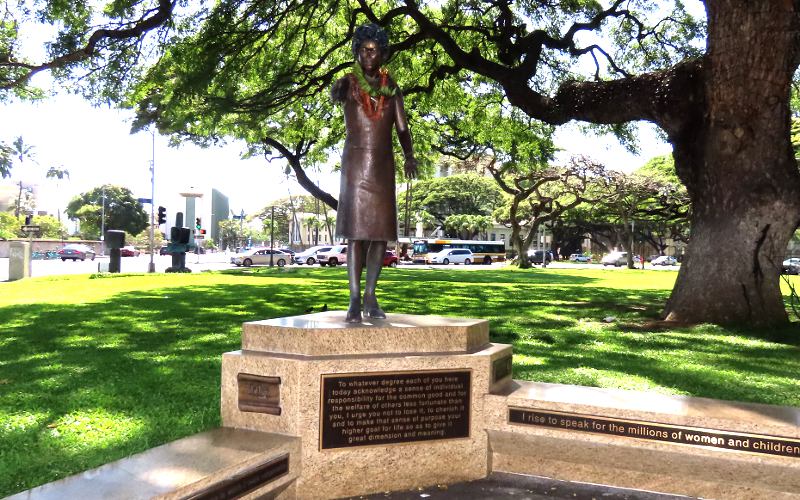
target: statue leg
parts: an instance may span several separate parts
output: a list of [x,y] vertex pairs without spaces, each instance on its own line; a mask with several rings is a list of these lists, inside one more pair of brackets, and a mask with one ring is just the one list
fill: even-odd
[[363,240],[348,240],[347,259],[349,285],[350,297],[349,306],[346,317],[346,321],[352,323],[358,323],[362,321],[361,308],[361,297],[360,290],[362,270],[364,266]]
[[376,286],[382,269],[387,243],[386,241],[371,241],[366,256],[366,266],[367,270],[364,297],[364,307],[366,315],[372,318],[381,319],[387,318],[385,312],[379,307],[376,296]]

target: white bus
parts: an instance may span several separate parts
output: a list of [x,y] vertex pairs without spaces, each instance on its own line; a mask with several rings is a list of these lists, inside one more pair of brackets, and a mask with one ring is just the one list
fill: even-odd
[[470,249],[474,255],[474,263],[490,264],[494,262],[504,261],[506,257],[505,241],[490,241],[447,239],[435,238],[437,239],[413,239],[413,254],[412,258],[414,263],[430,263],[430,256],[446,248],[463,248]]

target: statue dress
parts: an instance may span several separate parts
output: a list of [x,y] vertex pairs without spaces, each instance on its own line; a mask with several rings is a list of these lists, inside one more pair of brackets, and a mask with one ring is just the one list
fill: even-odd
[[[346,131],[346,137],[341,162],[340,194],[337,212],[336,231],[337,238],[350,240],[393,241],[397,239],[397,224],[395,182],[395,167],[392,132],[393,127],[397,127],[399,135],[408,134],[408,125],[399,89],[394,96],[369,98],[373,117],[369,116],[362,102],[358,84],[351,74],[336,82],[333,92],[339,90],[343,106]],[[382,103],[382,109],[376,109]]]

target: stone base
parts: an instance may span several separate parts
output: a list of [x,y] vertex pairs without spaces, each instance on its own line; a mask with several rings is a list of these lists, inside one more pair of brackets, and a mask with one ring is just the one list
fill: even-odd
[[[487,425],[493,471],[538,475],[569,481],[577,481],[699,497],[749,500],[755,498],[800,499],[800,458],[719,448],[687,443],[685,439],[667,440],[648,439],[613,433],[589,432],[579,426],[583,422],[615,422],[636,427],[649,424],[663,428],[678,429],[683,433],[700,431],[729,434],[752,443],[757,439],[781,436],[786,442],[800,444],[798,439],[800,411],[790,408],[630,391],[516,381],[506,394],[490,395],[486,398]],[[559,423],[551,427],[544,425],[521,425],[510,420],[509,408],[517,408],[570,420],[579,425],[567,430]]]
[[[502,378],[493,379],[493,365],[497,360],[510,362],[511,346],[489,344],[486,321],[389,314],[386,320],[353,326],[345,323],[343,310],[270,322],[245,324],[243,346],[273,351],[245,350],[224,354],[222,378],[222,417],[224,426],[295,435],[301,438],[303,471],[296,483],[298,498],[334,498],[482,478],[489,473],[483,399],[491,390],[501,391],[511,383],[511,370],[495,372]],[[460,411],[457,407],[464,397],[470,401]],[[385,354],[373,353],[381,345]],[[323,392],[327,380],[331,390]],[[459,432],[456,421],[465,426]]]
[[142,453],[11,496],[7,500],[61,500],[65,499],[102,500],[116,498],[135,499],[244,498],[294,498],[293,481],[298,476],[301,465],[299,458],[299,440],[292,437],[251,431],[222,428],[194,435],[157,447]]
[[9,260],[9,281],[13,281],[31,277],[31,245],[27,242],[14,241],[10,243]]

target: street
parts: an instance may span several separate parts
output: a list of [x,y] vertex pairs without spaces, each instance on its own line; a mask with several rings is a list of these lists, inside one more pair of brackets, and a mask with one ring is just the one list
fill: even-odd
[[[32,261],[32,277],[56,275],[77,274],[89,274],[98,272],[100,263],[109,263],[109,256],[97,256],[94,261],[88,260],[84,261],[38,260]],[[196,272],[207,270],[214,270],[227,269],[233,267],[230,263],[230,254],[221,252],[201,255],[187,254],[186,266]],[[151,256],[143,254],[136,257],[122,257],[121,262],[121,271],[125,273],[147,273]],[[172,263],[171,255],[155,255],[154,260],[156,272],[164,272]],[[9,258],[0,258],[0,281],[8,281],[9,263]]]
[[[109,263],[109,256],[97,256],[94,261],[88,260],[84,261],[36,260],[32,262],[32,277],[43,276],[77,274],[89,274],[98,272],[100,263]],[[229,261],[233,254],[221,252],[199,255],[187,253],[186,266],[194,272],[199,272],[209,270],[219,270],[235,268]],[[468,266],[460,265],[420,265],[401,263],[399,268],[410,269],[432,269],[476,271],[502,268],[508,264],[504,262],[490,265],[472,265]],[[122,257],[121,262],[121,270],[125,273],[144,273],[148,272],[150,256],[143,254],[137,257]],[[604,267],[597,264],[581,264],[570,262],[562,261],[548,264],[547,268],[558,269],[593,269],[626,269],[626,267]],[[155,255],[154,260],[156,272],[162,272],[171,265],[172,261],[169,255]],[[9,258],[0,258],[0,281],[8,281],[9,263]],[[646,270],[677,270],[678,266],[656,266],[647,265]],[[318,269],[320,265],[309,266]],[[294,265],[298,267],[310,267]],[[541,269],[540,265],[535,267]]]

